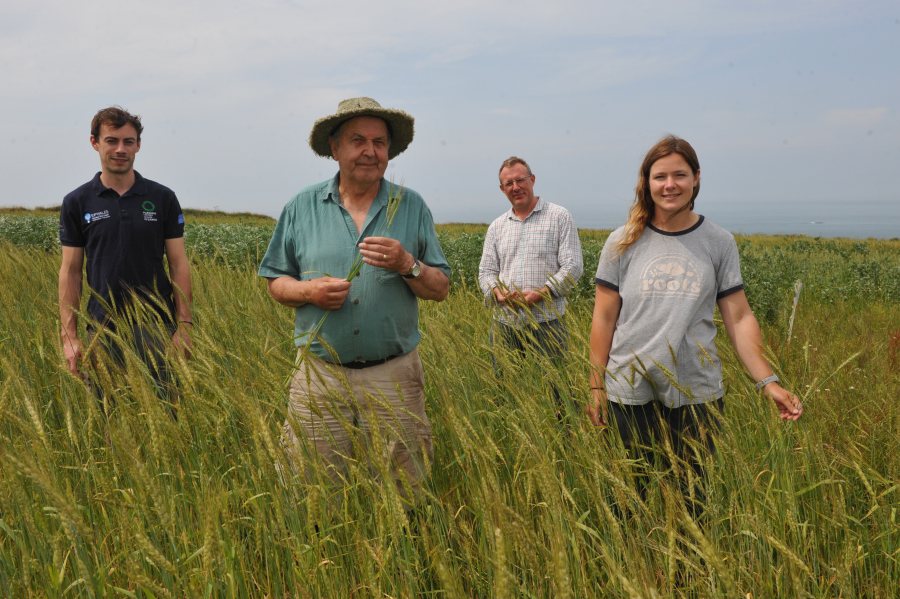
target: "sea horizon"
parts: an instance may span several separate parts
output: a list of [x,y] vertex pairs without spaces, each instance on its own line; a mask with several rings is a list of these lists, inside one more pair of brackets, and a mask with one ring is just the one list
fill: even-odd
[[[864,239],[868,238],[887,239],[900,238],[900,200],[881,198],[848,201],[826,200],[815,202],[804,201],[800,202],[777,199],[759,200],[752,202],[708,202],[698,201],[695,211],[733,233],[744,234],[789,235],[802,235],[814,237]],[[592,214],[586,219],[583,210],[573,211],[578,228],[597,229],[614,229],[624,223],[625,214]]]
[[[751,202],[699,202],[694,211],[735,234],[798,235],[827,238],[876,239],[900,239],[900,200],[882,198],[855,200],[851,203],[837,200],[812,202],[783,201],[778,199],[758,200]],[[628,208],[614,210],[608,205],[598,205],[586,210],[583,206],[568,206],[578,229],[612,230],[624,224]],[[436,224],[474,224],[487,226],[499,213],[487,218],[481,213],[475,218],[441,217],[435,214]],[[0,205],[0,209],[24,208],[28,210],[59,209],[53,206],[27,207],[20,204]],[[214,212],[240,213],[245,211],[222,210],[219,206],[211,208],[188,205],[183,208]],[[277,215],[261,213],[255,213],[277,219]]]

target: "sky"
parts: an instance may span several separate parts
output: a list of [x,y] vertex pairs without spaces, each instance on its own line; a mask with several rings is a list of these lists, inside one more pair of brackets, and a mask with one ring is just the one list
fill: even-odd
[[334,175],[336,162],[315,156],[306,141],[315,119],[334,113],[340,99],[365,95],[415,116],[416,137],[407,151],[391,162],[386,176],[423,194],[437,222],[489,222],[510,206],[498,187],[498,165],[511,154],[527,159],[536,175],[536,193],[570,209],[579,227],[613,228],[625,221],[641,157],[663,135],[672,133],[690,140],[700,156],[703,186],[696,208],[718,220],[814,221],[824,205],[829,219],[852,219],[857,206],[875,207],[877,221],[900,237],[900,187],[896,182],[900,156],[900,3],[895,0],[602,1],[504,2],[498,0],[326,2],[290,0],[0,1],[0,66],[4,88],[0,96],[0,206],[57,206],[65,194],[92,177],[100,164],[89,142],[89,120],[100,107],[116,104],[140,115],[145,128],[135,168],[145,176],[173,188],[184,207],[253,212],[274,216],[299,189]]

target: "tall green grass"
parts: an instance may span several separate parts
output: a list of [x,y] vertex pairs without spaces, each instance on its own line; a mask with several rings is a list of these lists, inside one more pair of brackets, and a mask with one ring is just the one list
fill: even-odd
[[[873,301],[895,301],[900,294],[900,239],[876,240],[820,239],[797,236],[737,236],[743,272],[750,300],[759,319],[773,325],[790,303],[794,282],[801,279],[805,285],[804,295],[829,304],[848,300],[866,303]],[[188,210],[185,240],[192,256],[232,266],[251,266],[259,263],[267,247],[275,222],[266,217],[249,214],[229,214]],[[478,290],[477,274],[486,226],[477,224],[450,224],[437,226],[442,245],[453,272],[452,286],[458,290]],[[51,251],[58,248],[58,217],[48,214],[51,210],[0,209],[0,239],[22,247],[38,247]],[[572,291],[572,299],[591,301],[594,293],[593,272],[609,231],[581,230],[580,234],[586,273]]]
[[[592,428],[577,412],[587,399],[587,341],[591,303],[582,296],[570,309],[571,346],[565,369],[541,362],[518,364],[501,355],[506,375],[495,376],[487,340],[489,316],[473,286],[462,277],[446,303],[422,303],[422,357],[426,368],[428,409],[435,435],[435,457],[424,500],[409,514],[395,490],[353,465],[346,484],[336,488],[279,476],[276,465],[284,461],[277,441],[285,415],[287,379],[294,359],[291,312],[270,300],[251,263],[193,253],[195,288],[194,358],[178,365],[182,394],[176,421],[159,402],[140,364],[130,356],[125,373],[104,383],[117,402],[105,415],[92,392],[65,372],[57,345],[56,252],[2,243],[0,269],[0,483],[0,586],[11,596],[197,596],[702,597],[894,597],[900,577],[898,369],[888,347],[900,317],[897,300],[859,282],[830,294],[833,278],[848,277],[868,260],[879,263],[879,285],[890,285],[883,274],[898,266],[896,247],[864,242],[868,250],[816,251],[814,246],[799,254],[783,245],[742,247],[743,256],[764,255],[775,297],[764,327],[773,361],[786,383],[802,395],[807,412],[797,423],[781,423],[744,374],[727,343],[722,348],[728,392],[720,448],[709,464],[709,498],[702,526],[688,518],[676,488],[657,476],[643,501],[632,485],[633,469],[612,432]],[[807,279],[790,340],[786,335],[792,285],[801,258]],[[574,406],[568,427],[558,424],[548,389],[551,383],[561,387]]]

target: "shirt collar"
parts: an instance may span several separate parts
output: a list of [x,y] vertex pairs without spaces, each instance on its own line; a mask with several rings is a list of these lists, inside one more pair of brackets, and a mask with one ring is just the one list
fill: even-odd
[[[318,199],[323,202],[330,201],[336,204],[340,205],[339,179],[340,173],[338,172],[327,184],[321,188]],[[378,206],[387,206],[389,186],[383,177],[380,182],[378,193],[373,201],[373,205]]]
[[[146,180],[141,176],[139,172],[134,171],[135,179],[133,185],[125,195],[126,196],[139,195],[147,195],[147,189]],[[91,182],[92,189],[96,195],[100,195],[110,189],[104,185],[101,180],[101,172],[97,172]]]
[[327,185],[322,186],[319,192],[319,200],[324,202],[327,201],[331,201],[336,204],[340,204],[339,187],[339,172],[332,179],[328,181]]
[[[524,220],[528,220],[531,216],[540,211],[544,209],[546,202],[538,196],[535,206],[531,212]],[[523,222],[514,212],[511,207],[507,212],[507,220],[513,220]]]

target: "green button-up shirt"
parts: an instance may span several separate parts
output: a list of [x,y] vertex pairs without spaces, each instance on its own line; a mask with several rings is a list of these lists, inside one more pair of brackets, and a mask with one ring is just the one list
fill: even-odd
[[[300,280],[309,280],[325,276],[346,277],[359,253],[357,246],[366,236],[383,236],[399,240],[405,249],[423,263],[442,269],[449,277],[450,269],[437,238],[431,213],[421,196],[413,190],[382,180],[379,192],[369,210],[361,234],[357,230],[351,216],[340,203],[338,176],[302,190],[284,207],[258,272],[260,276],[268,278],[287,276]],[[401,276],[396,272],[363,264],[358,277],[353,280],[348,297],[340,309],[329,313],[317,338],[310,340],[311,333],[326,311],[308,303],[297,308],[295,320],[295,341],[298,348],[310,343],[311,353],[324,360],[341,363],[378,360],[412,351],[420,341],[417,299]],[[392,223],[387,223],[388,198],[399,194],[401,199]]]

